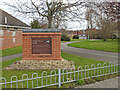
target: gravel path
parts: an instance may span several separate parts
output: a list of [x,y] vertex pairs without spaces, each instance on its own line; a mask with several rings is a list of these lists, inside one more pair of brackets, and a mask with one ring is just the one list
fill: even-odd
[[118,88],[118,77],[116,78],[114,78],[102,81],[94,83],[95,84],[91,84],[80,86],[75,87],[77,88]]

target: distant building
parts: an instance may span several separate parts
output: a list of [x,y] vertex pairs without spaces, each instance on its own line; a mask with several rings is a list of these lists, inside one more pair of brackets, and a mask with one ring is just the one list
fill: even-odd
[[87,36],[85,30],[80,30],[78,31],[79,39],[87,39]]
[[61,33],[64,34],[65,34],[71,38],[73,38],[74,35],[79,35],[79,38],[82,39],[87,39],[86,33],[85,30],[67,30],[61,29]]
[[[103,34],[104,34],[102,29],[98,29],[92,28],[94,29],[91,29],[87,30],[89,29],[83,30],[62,30],[61,34],[62,33],[63,34],[64,33],[71,38],[73,38],[74,35],[79,35],[79,39],[87,39],[89,35],[89,39],[103,39]],[[120,28],[118,28],[112,32],[115,39],[116,38],[120,38],[119,34],[117,33],[119,33],[118,30]],[[107,38],[110,39],[112,38],[112,34],[110,32],[107,34]]]
[[70,37],[71,38],[73,38],[74,35],[78,35],[77,32],[78,31],[70,30],[64,30],[66,31],[66,35]]
[[22,30],[27,28],[31,28],[29,26],[16,18],[6,12],[1,9],[0,10],[0,50],[3,49],[5,49],[17,46],[22,46]]

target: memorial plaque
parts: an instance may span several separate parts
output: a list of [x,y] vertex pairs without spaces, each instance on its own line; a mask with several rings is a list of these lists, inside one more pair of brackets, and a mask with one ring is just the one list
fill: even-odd
[[32,38],[32,54],[52,54],[51,40],[51,38]]

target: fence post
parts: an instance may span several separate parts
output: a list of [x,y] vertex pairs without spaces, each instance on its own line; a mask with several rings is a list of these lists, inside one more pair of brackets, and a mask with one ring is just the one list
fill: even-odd
[[58,87],[61,87],[61,71],[62,70],[58,69]]

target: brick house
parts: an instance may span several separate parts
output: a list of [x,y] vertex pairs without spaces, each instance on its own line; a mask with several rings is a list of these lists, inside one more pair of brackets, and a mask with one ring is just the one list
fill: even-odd
[[78,34],[78,32],[73,30],[61,30],[62,35],[64,33],[71,38],[73,38],[73,36]]
[[31,28],[29,26],[16,18],[6,12],[1,9],[0,10],[0,50],[9,48],[19,46],[23,45],[22,44],[22,30],[27,28]]
[[74,35],[81,35],[81,38],[79,39],[84,39],[84,37],[82,36],[86,35],[86,34],[85,30],[67,30],[61,29],[61,33],[64,34],[65,34],[71,38],[73,38]]

